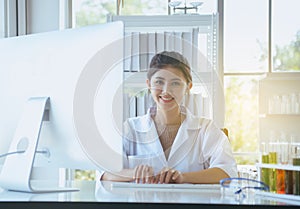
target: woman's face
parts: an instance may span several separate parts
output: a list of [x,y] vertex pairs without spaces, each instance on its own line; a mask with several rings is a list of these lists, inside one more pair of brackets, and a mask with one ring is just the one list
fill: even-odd
[[151,80],[147,80],[147,84],[151,92],[153,98],[157,105],[160,109],[169,110],[176,108],[180,105],[186,92],[190,89],[192,84],[187,84],[183,74],[179,69],[170,67],[166,67],[157,71],[151,78]]

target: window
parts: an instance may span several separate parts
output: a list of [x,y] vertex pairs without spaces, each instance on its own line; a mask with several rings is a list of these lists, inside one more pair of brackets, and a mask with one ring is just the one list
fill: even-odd
[[73,16],[73,27],[79,27],[87,25],[103,23],[106,22],[106,15],[110,13],[115,15],[116,11],[116,0],[73,0],[73,10],[72,8]]
[[226,0],[224,7],[224,72],[237,72],[241,73],[248,72],[267,72],[268,68],[267,61],[269,59],[262,59],[267,56],[268,36],[268,0],[246,0],[242,1],[236,0]]
[[258,81],[263,73],[268,71],[268,0],[226,0],[224,3],[224,78],[225,104],[225,127],[229,129],[229,134],[231,142],[238,164],[254,164],[258,159],[258,122],[257,118],[258,112]]
[[300,15],[299,11],[300,5],[300,0],[273,0],[272,3],[273,12],[272,29],[272,35],[273,39],[272,43],[273,63],[273,71],[300,71]]
[[255,164],[258,159],[258,121],[257,117],[258,113],[258,80],[262,77],[258,75],[245,76],[239,75],[231,75],[224,77],[226,112],[225,110],[225,126],[229,131],[229,136],[234,153],[238,164]]
[[164,15],[168,14],[168,1],[164,0],[150,0],[152,1],[146,0],[123,0],[123,7],[121,4],[120,9],[120,15],[145,15],[149,14],[154,15]]
[[[150,0],[152,1],[144,0],[124,0],[123,3],[121,2],[120,8],[118,10],[116,0],[72,0],[73,8],[73,27],[80,27],[86,25],[102,23],[106,22],[106,17],[108,14],[117,15],[162,15],[173,14],[173,8],[168,7],[168,0]],[[217,0],[214,1],[210,0],[202,0],[200,1],[204,3],[198,8],[197,13],[204,14],[211,14],[217,12]],[[200,0],[187,0],[187,4],[191,2],[196,2]],[[195,13],[196,11],[194,10],[188,13]]]
[[[108,14],[116,15],[118,13],[116,0],[73,0],[73,26],[78,27],[82,27],[80,26],[102,23],[106,22],[106,18]],[[119,14],[124,15],[132,15],[153,14],[167,14],[167,0],[154,0],[150,1],[142,0],[125,0],[120,6],[119,10]]]
[[[300,6],[299,0],[226,0],[224,3],[224,81],[226,104],[226,112],[225,125],[230,131],[231,142],[239,164],[254,163],[258,160],[258,102],[258,80],[267,72],[290,71],[300,71],[300,27],[300,15],[297,10]],[[271,9],[272,15],[268,14]],[[270,21],[273,25],[268,25]]]

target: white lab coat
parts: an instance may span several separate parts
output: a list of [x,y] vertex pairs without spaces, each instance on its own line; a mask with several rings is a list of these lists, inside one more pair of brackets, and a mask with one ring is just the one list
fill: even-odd
[[140,164],[146,164],[153,167],[155,174],[165,167],[173,168],[182,172],[186,172],[197,171],[213,167],[217,167],[223,170],[231,177],[237,177],[237,168],[235,160],[232,154],[230,143],[225,134],[209,119],[196,117],[183,107],[181,109],[183,114],[186,114],[186,118],[181,125],[173,143],[168,159],[166,159],[158,135],[154,122],[151,116],[156,111],[155,107],[149,109],[146,115],[128,119],[125,123],[124,128],[124,140],[123,144],[124,152],[124,168],[133,168]]

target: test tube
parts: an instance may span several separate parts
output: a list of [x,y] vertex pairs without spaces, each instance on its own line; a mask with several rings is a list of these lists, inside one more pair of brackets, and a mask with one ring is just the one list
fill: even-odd
[[280,114],[281,112],[281,105],[282,101],[281,100],[281,96],[277,95],[275,95],[273,99],[274,111],[275,114]]
[[[285,170],[285,194],[293,194],[293,171],[291,170]],[[294,138],[294,134],[291,134],[288,141],[288,160],[287,164],[292,165],[292,157],[291,152],[292,154],[291,145],[292,141]]]
[[274,105],[275,99],[274,100],[275,96],[273,96],[269,98],[268,103],[268,113],[271,114],[275,114],[276,113],[275,110],[275,103]]
[[284,165],[288,164],[289,160],[289,153],[290,141],[287,134],[286,133],[282,131],[280,134],[280,136],[277,149],[278,155],[278,161],[279,163]]
[[296,94],[296,102],[294,106],[295,107],[294,112],[295,110],[295,114],[300,114],[300,93]]
[[[265,140],[261,142],[261,162],[264,164],[268,164],[269,162],[268,145],[267,140]],[[268,185],[269,185],[269,169],[267,168],[261,168],[261,181]]]
[[290,114],[291,111],[289,110],[291,109],[290,106],[290,98],[288,94],[284,94],[282,95],[281,104],[281,114]]
[[[295,166],[300,166],[300,141],[299,136],[296,136],[296,134],[292,140],[291,144],[292,154],[292,164]],[[293,194],[298,195],[300,195],[300,171],[293,171]]]
[[[293,183],[294,181],[293,190],[293,194],[298,195],[300,195],[300,171],[293,171]],[[293,161],[293,165],[298,166],[300,166],[300,157],[296,158],[294,158]]]
[[285,170],[285,194],[293,194],[293,171],[289,170]]
[[[278,160],[279,164],[283,164],[284,165],[288,164],[289,146],[288,140],[285,132],[281,132],[278,144],[278,150],[277,148],[278,154]],[[276,172],[276,187],[277,193],[281,194],[285,194],[285,170],[279,169],[277,169]]]
[[[278,143],[278,139],[277,139],[275,131],[270,131],[269,146],[269,164],[277,164],[277,157]],[[276,169],[273,169],[273,168],[269,170],[269,184],[270,190],[271,192],[275,192],[277,191],[276,186],[277,186],[276,183],[277,176]]]
[[297,98],[297,94],[295,93],[291,93],[290,96],[291,109],[291,113],[294,114],[298,113],[297,112],[297,106],[296,108],[298,100]]

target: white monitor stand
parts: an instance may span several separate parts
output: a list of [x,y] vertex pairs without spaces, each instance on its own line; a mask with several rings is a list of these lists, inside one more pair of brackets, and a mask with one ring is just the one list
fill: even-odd
[[37,193],[48,192],[56,192],[77,191],[79,190],[74,188],[56,187],[51,187],[41,185],[36,187],[31,184],[31,175],[36,152],[39,139],[40,131],[44,120],[49,120],[49,114],[50,106],[49,97],[31,97],[28,101],[25,107],[24,111],[20,120],[13,139],[10,145],[9,153],[17,152],[18,153],[7,156],[2,169],[0,176],[0,185],[1,187],[9,190],[27,192]]

